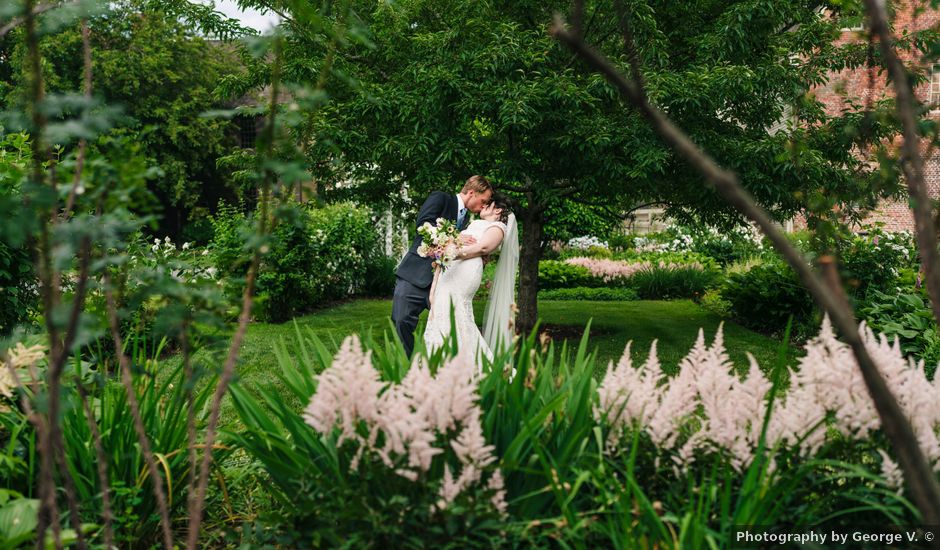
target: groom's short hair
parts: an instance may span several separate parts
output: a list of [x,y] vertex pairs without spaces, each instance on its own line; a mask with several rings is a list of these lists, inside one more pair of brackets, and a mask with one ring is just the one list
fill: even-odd
[[486,177],[478,175],[473,175],[467,179],[461,190],[462,193],[473,191],[478,194],[482,194],[489,190],[493,189],[492,185]]

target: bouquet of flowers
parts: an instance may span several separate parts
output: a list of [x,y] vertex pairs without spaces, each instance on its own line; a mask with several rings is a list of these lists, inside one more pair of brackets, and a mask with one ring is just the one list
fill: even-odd
[[446,269],[454,260],[460,248],[460,235],[455,223],[444,218],[437,218],[436,225],[426,222],[418,229],[418,233],[422,238],[422,243],[417,250],[419,256],[433,259],[442,269]]

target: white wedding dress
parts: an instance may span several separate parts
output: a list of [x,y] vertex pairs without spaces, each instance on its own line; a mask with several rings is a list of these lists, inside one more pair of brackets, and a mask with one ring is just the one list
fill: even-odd
[[[424,336],[425,346],[429,353],[441,347],[451,333],[451,307],[457,336],[457,352],[462,355],[466,354],[475,361],[481,355],[492,361],[492,350],[482,336],[476,324],[473,309],[473,299],[481,283],[483,268],[482,258],[476,257],[470,259],[454,261],[451,266],[442,272],[437,280]],[[471,222],[461,234],[468,235],[480,240],[485,232],[495,225],[503,230],[504,237],[507,233],[507,225],[500,222],[479,219]]]

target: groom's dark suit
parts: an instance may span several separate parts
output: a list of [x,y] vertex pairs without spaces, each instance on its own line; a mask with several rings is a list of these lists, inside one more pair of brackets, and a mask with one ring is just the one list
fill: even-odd
[[[392,319],[399,337],[403,344],[409,357],[413,354],[414,342],[414,332],[417,326],[418,318],[422,311],[429,308],[429,299],[430,289],[433,279],[432,260],[418,255],[417,250],[423,240],[418,234],[414,239],[410,248],[397,268],[392,310]],[[443,218],[456,222],[458,217],[458,200],[456,195],[439,192],[434,192],[425,201],[418,214],[416,228],[428,222],[435,226],[437,218]],[[465,229],[469,216],[469,211],[465,216],[459,230]]]

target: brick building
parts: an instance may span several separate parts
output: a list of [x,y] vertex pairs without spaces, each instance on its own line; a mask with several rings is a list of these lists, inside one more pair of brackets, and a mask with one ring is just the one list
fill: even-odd
[[[856,69],[847,69],[830,75],[828,83],[813,90],[817,97],[825,106],[829,114],[838,114],[850,99],[858,105],[894,96],[893,89],[886,85],[885,75],[863,67]],[[894,2],[894,33],[899,36],[907,32],[927,29],[940,23],[940,10],[932,9],[928,0],[899,0]],[[888,231],[914,230],[913,216],[906,200],[883,202],[875,212],[865,220],[864,224],[882,223]],[[923,67],[921,60],[902,55],[906,63],[917,64],[929,77],[928,82],[918,87],[915,92],[919,100],[928,104],[937,105],[938,109],[931,112],[931,116],[940,119],[940,64],[935,64],[931,67]],[[940,197],[940,154],[934,154],[931,158],[925,159],[925,176],[928,186],[928,191],[932,197]],[[852,26],[844,28],[836,44],[855,42],[865,43],[868,39],[862,24],[862,17],[849,21]]]

